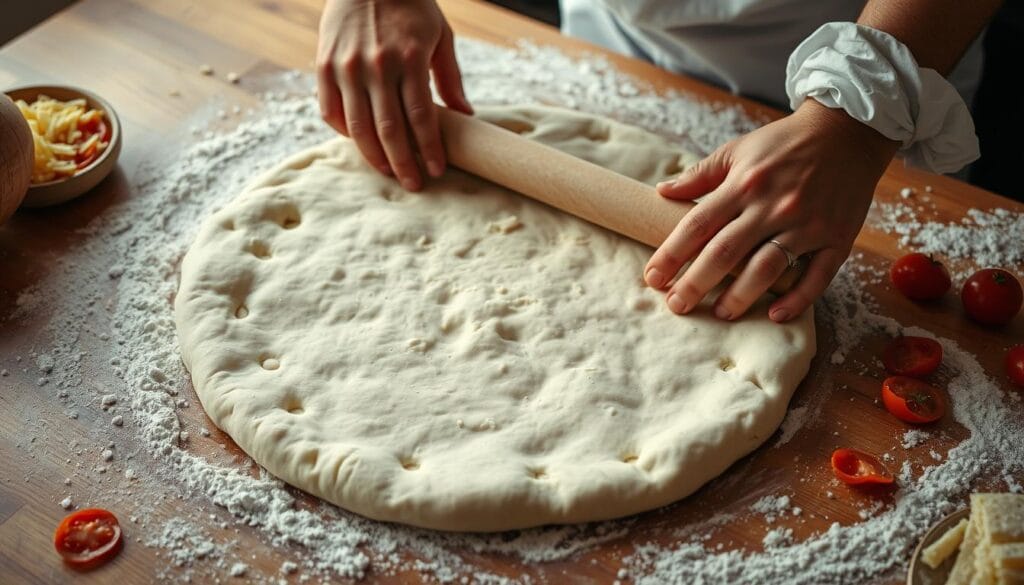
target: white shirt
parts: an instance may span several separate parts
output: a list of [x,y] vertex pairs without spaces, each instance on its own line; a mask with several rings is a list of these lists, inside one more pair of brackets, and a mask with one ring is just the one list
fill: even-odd
[[[644,59],[670,71],[687,74],[742,95],[780,107],[788,103],[785,88],[785,70],[788,57],[799,44],[822,24],[837,21],[856,21],[866,0],[561,0],[562,31],[617,52]],[[980,42],[976,42],[948,78],[969,105],[980,79],[982,60]]]

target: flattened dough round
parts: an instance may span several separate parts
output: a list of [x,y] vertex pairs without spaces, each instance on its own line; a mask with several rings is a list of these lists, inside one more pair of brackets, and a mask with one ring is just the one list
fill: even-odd
[[[452,169],[416,195],[365,167],[352,143],[342,137],[292,157],[260,178],[206,222],[184,260],[175,310],[182,355],[207,414],[257,462],[283,480],[340,506],[372,518],[446,530],[489,531],[613,518],[654,508],[686,496],[766,440],[780,424],[793,391],[807,371],[816,347],[812,313],[781,326],[766,319],[766,299],[733,324],[713,319],[706,304],[687,317],[667,311],[661,294],[644,287],[640,276],[651,249]],[[547,107],[487,110],[492,121],[642,181],[654,182],[675,174],[696,159],[647,131],[606,120]]]

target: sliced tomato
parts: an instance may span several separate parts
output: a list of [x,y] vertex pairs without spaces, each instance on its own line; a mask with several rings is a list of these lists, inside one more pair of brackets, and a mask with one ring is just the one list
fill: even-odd
[[903,336],[892,341],[883,352],[882,359],[885,367],[889,374],[916,377],[924,377],[935,371],[941,363],[943,355],[943,350],[941,345],[933,339],[914,336]]
[[77,511],[65,517],[55,531],[54,544],[56,549],[66,563],[75,568],[85,570],[97,567],[105,563],[118,554],[122,546],[122,532],[116,517],[107,510],[94,508]]
[[1006,367],[1008,376],[1013,383],[1024,388],[1024,345],[1017,345],[1009,349],[1006,359]]
[[894,478],[877,458],[867,453],[855,449],[839,448],[832,454],[831,463],[833,471],[837,478],[849,485],[863,485],[872,484],[885,485],[894,483]]
[[910,423],[921,424],[933,422],[941,418],[946,412],[946,400],[944,394],[938,389],[920,380],[904,376],[894,376],[884,380],[882,388],[882,401],[888,411],[899,419]]

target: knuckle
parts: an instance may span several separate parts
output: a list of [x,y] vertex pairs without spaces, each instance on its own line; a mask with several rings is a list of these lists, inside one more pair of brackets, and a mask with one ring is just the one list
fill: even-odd
[[368,137],[372,135],[372,131],[368,125],[361,120],[355,119],[351,119],[346,122],[346,125],[352,138],[358,141]]
[[771,254],[752,260],[749,266],[753,279],[758,283],[770,283],[775,281],[787,264],[787,262],[778,251]]
[[388,141],[394,140],[400,137],[402,133],[402,129],[400,124],[396,120],[388,118],[377,119],[376,124],[377,132],[381,140]]
[[349,53],[341,58],[338,62],[337,65],[343,75],[351,79],[357,78],[360,74],[362,67],[362,61],[359,55],[355,53]]
[[431,107],[423,103],[414,103],[407,107],[407,116],[410,123],[415,126],[424,126],[429,125],[432,121],[433,112]]
[[768,174],[765,168],[756,165],[741,172],[738,185],[741,191],[745,192],[756,191],[764,184]]
[[801,211],[801,199],[799,193],[791,192],[783,195],[778,199],[774,206],[774,215],[780,219],[792,219],[798,217]]
[[685,275],[673,286],[673,291],[678,295],[686,299],[692,299],[696,300],[702,298],[705,291],[700,288],[693,283]]
[[375,71],[379,72],[383,72],[389,69],[395,61],[395,52],[393,49],[386,47],[382,47],[373,51],[370,56],[370,62]]
[[418,45],[411,45],[401,50],[400,58],[402,63],[407,67],[411,67],[420,66],[424,60],[424,52]]
[[648,267],[654,267],[664,274],[670,273],[674,274],[684,262],[677,250],[666,248],[659,248],[649,262]]
[[731,242],[724,239],[710,241],[705,247],[704,253],[708,255],[708,258],[713,265],[726,267],[730,266],[738,259],[736,246]]
[[704,237],[708,235],[712,226],[712,222],[709,213],[699,204],[685,215],[682,226],[683,234],[693,235],[699,237]]

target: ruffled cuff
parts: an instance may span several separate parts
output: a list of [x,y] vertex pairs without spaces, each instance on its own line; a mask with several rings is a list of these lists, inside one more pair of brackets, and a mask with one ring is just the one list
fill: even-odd
[[847,21],[824,24],[797,47],[787,61],[786,90],[793,110],[809,97],[830,108],[842,108],[852,117],[873,128],[888,138],[900,142],[904,157],[909,164],[939,173],[955,172],[980,156],[978,141],[969,109],[955,88],[933,69],[920,68],[909,49],[890,34]]

